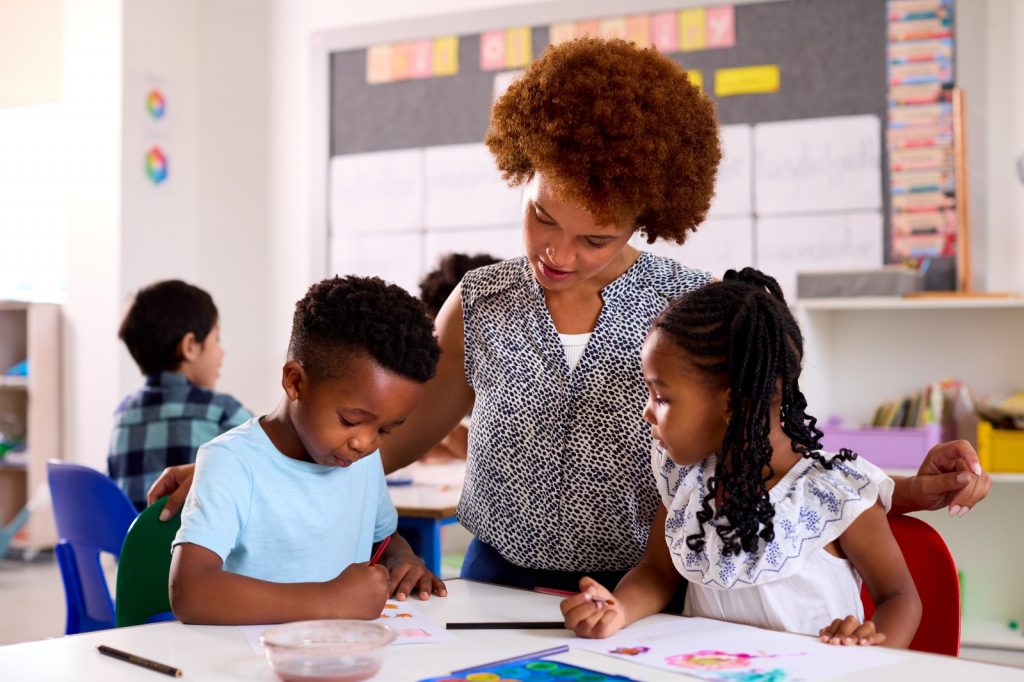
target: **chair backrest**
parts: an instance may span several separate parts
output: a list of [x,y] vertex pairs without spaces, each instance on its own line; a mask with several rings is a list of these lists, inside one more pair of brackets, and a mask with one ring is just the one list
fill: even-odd
[[[961,620],[959,579],[954,561],[940,534],[928,524],[916,518],[905,516],[889,517],[889,522],[894,536],[902,551],[922,603],[922,618],[916,634],[909,647],[913,650],[956,656],[960,653]],[[870,618],[874,611],[874,605],[865,587],[862,591],[862,599],[865,609],[865,618]]]
[[168,582],[171,559],[171,544],[180,526],[180,512],[166,521],[159,521],[159,515],[167,501],[166,497],[159,500],[140,513],[128,530],[121,552],[116,585],[116,625],[122,627],[163,620],[171,620],[168,586]]
[[108,476],[88,467],[52,460],[47,463],[54,516],[59,538],[56,553],[65,589],[67,612],[66,635],[114,627],[114,609],[100,561],[100,552],[107,552],[118,557],[127,530],[136,515],[136,510],[124,492]]

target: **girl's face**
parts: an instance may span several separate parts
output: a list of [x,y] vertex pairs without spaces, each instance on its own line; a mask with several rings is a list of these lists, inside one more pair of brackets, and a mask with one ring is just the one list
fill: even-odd
[[674,463],[681,465],[696,464],[721,449],[726,427],[728,414],[728,390],[711,388],[682,350],[663,329],[655,328],[649,334],[642,348],[641,360],[644,379],[650,395],[643,414],[645,421],[652,424],[652,436]]
[[633,226],[598,225],[592,214],[577,206],[558,199],[550,182],[536,172],[526,186],[523,198],[523,222],[526,253],[536,279],[546,290],[561,291],[571,289],[583,282],[598,277],[607,269],[617,273],[616,265],[624,266],[628,256],[624,250],[634,231]]

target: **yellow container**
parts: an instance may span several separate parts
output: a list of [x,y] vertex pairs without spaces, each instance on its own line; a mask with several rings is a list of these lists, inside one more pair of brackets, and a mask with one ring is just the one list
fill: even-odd
[[1024,472],[1024,431],[995,429],[990,422],[979,421],[978,430],[978,452],[982,467],[990,472]]

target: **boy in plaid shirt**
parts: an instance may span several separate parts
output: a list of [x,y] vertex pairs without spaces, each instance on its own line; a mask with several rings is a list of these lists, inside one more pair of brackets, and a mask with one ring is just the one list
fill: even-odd
[[176,279],[152,284],[138,292],[122,322],[119,334],[145,377],[144,388],[124,399],[116,411],[108,459],[109,473],[139,510],[145,509],[147,490],[166,467],[194,462],[199,446],[252,418],[253,414],[231,396],[214,391],[224,354],[219,338],[218,312],[209,293]]

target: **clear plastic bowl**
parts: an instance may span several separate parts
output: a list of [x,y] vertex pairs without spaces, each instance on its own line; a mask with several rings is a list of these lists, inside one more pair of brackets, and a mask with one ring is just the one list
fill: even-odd
[[270,665],[284,682],[355,682],[373,677],[380,670],[385,647],[396,638],[396,633],[385,625],[369,621],[347,620],[315,620],[288,623],[271,627],[264,632],[261,638]]

